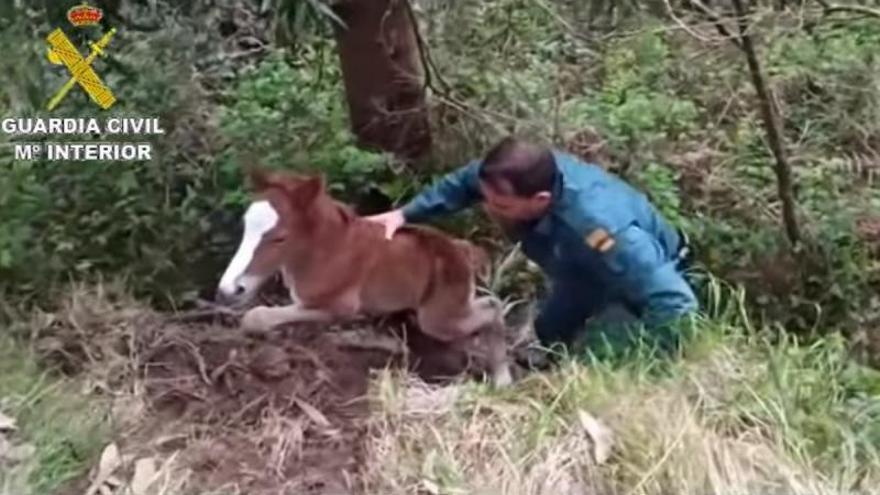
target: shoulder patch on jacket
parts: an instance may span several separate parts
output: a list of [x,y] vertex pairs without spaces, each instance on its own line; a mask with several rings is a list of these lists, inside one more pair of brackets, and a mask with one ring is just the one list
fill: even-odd
[[604,228],[597,228],[588,233],[585,237],[585,241],[587,245],[596,250],[603,253],[608,251],[614,246],[615,242],[614,238]]

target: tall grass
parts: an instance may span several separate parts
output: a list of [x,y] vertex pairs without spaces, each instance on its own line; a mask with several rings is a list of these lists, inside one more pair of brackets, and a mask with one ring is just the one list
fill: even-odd
[[[714,317],[696,322],[698,331],[677,360],[644,357],[623,362],[587,364],[573,357],[552,372],[531,375],[508,390],[491,390],[475,383],[436,388],[388,372],[378,375],[372,394],[378,406],[370,428],[368,493],[542,494],[547,493],[698,494],[780,493],[795,494],[880,493],[880,374],[850,361],[844,339],[831,335],[806,348],[782,331],[755,330],[743,317],[742,294],[728,293],[722,300],[720,286],[711,286],[715,298],[708,312]],[[596,463],[592,454],[593,443],[580,418],[586,412],[611,428],[614,438],[612,456],[606,463]]]

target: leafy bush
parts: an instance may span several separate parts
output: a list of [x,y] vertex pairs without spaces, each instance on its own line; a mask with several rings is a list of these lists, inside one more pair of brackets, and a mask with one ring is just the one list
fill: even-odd
[[660,34],[644,34],[633,39],[610,45],[603,62],[605,76],[601,89],[593,102],[588,100],[585,114],[600,125],[613,145],[633,151],[640,151],[639,143],[646,145],[676,139],[693,128],[697,110],[693,102],[677,96],[674,81],[668,76],[671,63],[669,46]]
[[[0,180],[0,285],[0,291],[21,297],[43,299],[58,282],[110,275],[128,275],[136,294],[160,304],[183,302],[212,287],[239,240],[241,207],[249,194],[242,172],[243,160],[257,155],[263,166],[324,173],[336,197],[375,209],[406,191],[406,178],[396,176],[387,157],[356,148],[349,130],[339,70],[328,42],[319,42],[288,53],[276,51],[250,69],[245,68],[229,91],[210,95],[189,70],[166,71],[163,66],[192,67],[198,50],[183,48],[192,36],[184,27],[195,19],[170,19],[167,29],[149,35],[149,45],[129,39],[115,52],[122,66],[138,67],[138,71],[106,70],[106,82],[115,89],[118,102],[108,113],[100,113],[81,92],[72,92],[56,113],[61,116],[108,118],[108,114],[158,116],[166,135],[151,137],[154,159],[144,163],[73,162],[14,162],[11,153],[2,156]],[[9,81],[12,94],[40,94],[61,84],[62,73],[36,71],[32,78],[17,77]],[[38,115],[44,99],[38,96],[31,101],[16,98],[9,114]],[[45,59],[40,42],[27,44],[22,59]],[[10,67],[22,63],[14,57],[5,61]]]
[[331,46],[322,43],[303,51],[293,62],[280,51],[272,53],[257,67],[242,76],[240,81],[227,97],[228,103],[220,108],[220,131],[226,140],[226,150],[217,160],[225,195],[225,203],[240,205],[247,193],[241,176],[243,161],[258,157],[255,163],[266,167],[298,171],[304,173],[324,173],[332,192],[341,199],[349,200],[358,197],[360,191],[375,188],[391,196],[398,196],[404,184],[396,180],[388,157],[357,148],[353,134],[348,130],[348,118],[340,72]]
[[[192,80],[197,51],[211,45],[207,36],[200,36],[195,20],[169,14],[164,20],[165,28],[157,32],[122,31],[116,36],[112,62],[99,61],[105,82],[114,89],[118,104],[106,112],[97,109],[81,91],[72,91],[51,116],[106,119],[112,116],[158,117],[167,134],[149,137],[154,158],[144,163],[72,162],[38,160],[13,164],[12,152],[0,156],[0,203],[2,207],[0,226],[0,294],[45,300],[51,288],[69,278],[82,279],[111,274],[129,274],[137,294],[150,296],[160,303],[192,293],[217,273],[210,265],[212,215],[219,202],[210,155],[215,145],[207,117],[208,97]],[[2,31],[4,39],[21,48],[2,61],[3,82],[9,90],[9,99],[2,102],[5,116],[24,117],[46,116],[42,110],[49,95],[67,79],[67,74],[46,62],[44,41],[33,33],[48,31],[46,18],[21,16],[11,29]],[[120,141],[126,139],[112,136],[52,136],[45,141],[92,140]]]

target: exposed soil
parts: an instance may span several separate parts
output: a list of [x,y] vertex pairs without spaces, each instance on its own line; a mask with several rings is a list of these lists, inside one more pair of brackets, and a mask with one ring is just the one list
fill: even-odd
[[169,453],[180,449],[199,489],[208,490],[234,485],[248,494],[339,494],[358,493],[357,478],[364,454],[362,449],[369,406],[365,396],[371,371],[388,366],[406,366],[432,381],[460,375],[468,365],[465,355],[441,346],[411,328],[398,331],[398,336],[408,339],[410,354],[395,350],[389,335],[368,329],[333,331],[312,326],[302,326],[264,335],[246,335],[234,328],[207,325],[168,328],[142,349],[140,367],[153,420],[135,436],[150,439],[152,449]]
[[[432,383],[480,377],[487,368],[484,358],[436,341],[419,331],[410,312],[344,325],[285,325],[269,333],[249,334],[239,328],[238,316],[214,309],[196,309],[173,315],[160,313],[108,288],[73,292],[54,313],[40,314],[29,326],[36,353],[46,365],[78,379],[95,394],[95,398],[112,406],[111,441],[126,460],[114,475],[120,480],[134,480],[134,460],[155,460],[191,489],[185,493],[217,493],[337,495],[363,493],[358,480],[362,479],[367,422],[372,407],[367,395],[373,373],[385,367],[405,369]],[[81,495],[101,479],[94,470],[61,486],[59,494]],[[275,304],[277,295],[269,293],[260,303]],[[123,493],[119,484],[100,493]],[[100,460],[89,459],[97,470]]]

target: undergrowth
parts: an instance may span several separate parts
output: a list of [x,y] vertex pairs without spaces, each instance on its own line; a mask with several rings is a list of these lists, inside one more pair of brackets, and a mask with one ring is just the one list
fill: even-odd
[[[586,365],[572,358],[551,373],[530,375],[510,390],[493,391],[471,383],[454,388],[436,388],[413,382],[389,372],[381,374],[374,384],[373,397],[379,405],[371,422],[369,490],[376,493],[478,493],[533,494],[542,493],[717,494],[764,493],[807,494],[880,493],[880,374],[849,359],[847,347],[841,336],[828,336],[807,347],[796,343],[794,337],[764,328],[753,328],[743,317],[742,299],[726,296],[727,304],[710,319],[698,322],[699,330],[680,359],[672,361],[647,358],[609,364]],[[596,444],[602,441],[584,415],[607,425],[612,433],[611,456],[603,462],[596,462]]]
[[[616,366],[569,363],[556,373],[531,377],[507,394],[473,386],[441,392],[386,377],[379,380],[371,479],[378,491],[450,493],[497,489],[515,493],[539,493],[543,483],[564,483],[574,491],[596,482],[615,493],[753,493],[775,487],[790,493],[868,492],[880,484],[878,472],[878,377],[852,360],[854,343],[869,361],[880,356],[880,140],[877,45],[880,23],[870,18],[834,21],[812,11],[767,11],[758,33],[759,54],[782,119],[805,243],[791,251],[784,240],[772,161],[742,55],[731,43],[698,41],[657,12],[615,18],[610,32],[571,3],[517,0],[417,2],[421,30],[436,68],[430,89],[435,150],[411,171],[383,155],[356,148],[350,135],[340,71],[331,40],[288,32],[278,44],[257,0],[186,3],[130,2],[133,16],[162,30],[120,30],[111,58],[97,62],[121,100],[114,112],[158,116],[168,133],[154,142],[157,159],[138,166],[52,162],[13,163],[9,136],[3,136],[0,158],[0,300],[18,306],[52,304],[58,284],[124,274],[132,291],[157,306],[177,307],[212,289],[237,244],[247,190],[241,167],[248,162],[327,175],[334,195],[372,213],[399,204],[443,173],[479,155],[500,136],[513,132],[559,146],[614,171],[644,190],[673,223],[691,234],[700,268],[743,287],[742,299],[721,313],[713,309],[712,285],[702,292],[709,316],[683,361],[669,364],[647,357]],[[27,469],[3,480],[43,494],[81,472],[93,460],[104,437],[104,419],[67,379],[45,373],[29,353],[22,333],[0,339],[0,410],[19,419],[22,438],[39,450]],[[59,3],[37,1],[29,14],[20,2],[0,15],[0,41],[17,48],[0,62],[2,117],[35,117],[65,74],[47,63],[41,34],[64,17]],[[614,427],[619,448],[608,465],[589,465],[589,446],[572,422],[580,410],[590,410]],[[505,243],[477,210],[441,222],[449,231],[498,246]],[[494,287],[504,298],[533,293],[541,277],[518,266]],[[58,116],[97,116],[81,91],[68,96]],[[97,375],[101,384],[127,369],[123,359]],[[414,394],[437,406],[413,409],[405,398]],[[303,8],[284,11],[298,20]]]

